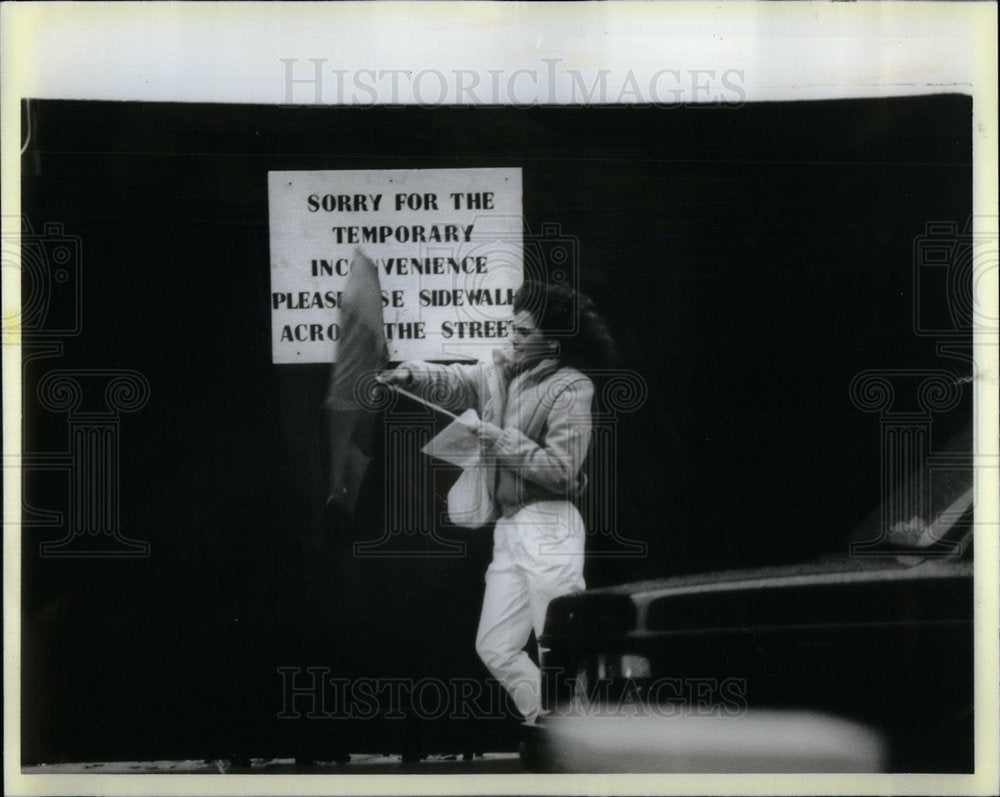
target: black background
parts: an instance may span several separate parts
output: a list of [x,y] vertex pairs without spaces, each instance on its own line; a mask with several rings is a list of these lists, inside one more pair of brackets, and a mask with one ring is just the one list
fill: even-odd
[[[643,405],[617,422],[617,532],[647,545],[645,557],[591,558],[586,569],[590,586],[705,569],[798,561],[843,547],[841,540],[879,501],[879,419],[852,406],[847,388],[856,373],[871,368],[949,368],[964,375],[967,365],[936,355],[937,340],[914,334],[914,241],[931,221],[965,225],[971,213],[971,100],[945,95],[906,99],[755,104],[736,108],[327,108],[33,101],[31,142],[23,160],[23,211],[36,233],[52,222],[82,240],[83,332],[63,339],[62,355],[34,360],[24,367],[24,451],[67,450],[67,417],[42,408],[34,392],[51,368],[134,369],[151,383],[149,404],[120,422],[120,521],[123,534],[152,544],[148,559],[42,559],[38,543],[63,537],[64,529],[23,529],[24,761],[210,756],[240,747],[258,755],[290,755],[300,731],[276,718],[282,695],[277,666],[325,665],[345,676],[486,678],[472,645],[490,544],[487,531],[466,535],[466,556],[357,559],[350,543],[381,536],[384,471],[376,457],[353,525],[323,514],[318,410],[328,375],[327,367],[271,365],[267,180],[268,170],[522,167],[526,234],[538,238],[553,225],[578,241],[580,285],[608,318],[624,354],[621,366],[641,374],[649,391]],[[28,470],[24,497],[35,507],[66,509],[66,479]],[[358,736],[370,747],[398,748],[396,722],[368,722]],[[481,721],[472,728],[487,748],[507,738],[503,722]],[[935,421],[935,441],[969,418],[969,402]],[[433,542],[420,534],[398,543],[409,552],[434,549]]]

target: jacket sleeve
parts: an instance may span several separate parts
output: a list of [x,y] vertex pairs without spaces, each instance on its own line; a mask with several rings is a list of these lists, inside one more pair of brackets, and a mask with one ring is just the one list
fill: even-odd
[[478,409],[485,391],[485,372],[482,364],[461,364],[443,365],[415,360],[402,363],[399,368],[410,373],[410,381],[405,387],[414,391],[430,401],[446,408],[460,412],[470,408]]
[[575,380],[562,389],[551,402],[544,438],[539,445],[518,429],[505,427],[492,446],[500,464],[517,471],[520,477],[554,492],[574,493],[578,485],[578,477],[588,450],[592,424],[591,407],[594,390],[591,380],[585,377]]

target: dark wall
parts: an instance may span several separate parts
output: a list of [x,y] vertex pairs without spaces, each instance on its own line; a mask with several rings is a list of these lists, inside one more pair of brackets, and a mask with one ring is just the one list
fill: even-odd
[[[328,372],[323,366],[273,366],[270,351],[267,171],[515,166],[523,168],[526,234],[533,241],[552,225],[578,241],[580,284],[609,319],[624,353],[623,366],[641,374],[649,390],[644,405],[619,420],[616,495],[619,534],[648,544],[644,558],[594,558],[586,571],[592,585],[699,569],[799,560],[834,548],[879,500],[879,419],[852,406],[847,385],[864,368],[967,368],[936,355],[936,339],[914,335],[914,241],[931,221],[965,224],[971,213],[971,100],[946,95],[924,98],[750,105],[738,108],[297,108],[33,101],[32,137],[23,161],[23,210],[36,235],[52,222],[81,241],[82,332],[57,339],[63,350],[24,365],[25,452],[64,451],[70,446],[66,416],[39,404],[37,384],[52,369],[133,369],[149,380],[149,402],[120,424],[120,527],[126,535],[152,544],[148,558],[112,559],[42,558],[38,543],[63,537],[65,529],[24,528],[25,760],[208,755],[243,744],[269,755],[294,748],[299,730],[274,719],[282,697],[276,666],[324,664],[345,675],[486,677],[471,649],[490,544],[487,533],[470,535],[464,557],[357,559],[350,543],[380,537],[384,499],[382,463],[376,458],[354,523],[323,516],[318,411]],[[68,502],[66,478],[40,468],[26,473],[25,499],[31,506],[59,510]],[[968,403],[936,421],[935,434],[968,420]],[[364,731],[378,741],[398,726],[368,722]],[[400,544],[418,552],[435,546],[420,534]],[[498,724],[480,723],[474,731],[492,739]]]

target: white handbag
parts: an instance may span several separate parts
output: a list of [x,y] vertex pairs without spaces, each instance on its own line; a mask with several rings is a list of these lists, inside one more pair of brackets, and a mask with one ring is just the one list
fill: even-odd
[[492,493],[491,484],[495,470],[481,459],[477,464],[463,470],[458,479],[450,490],[447,497],[448,515],[452,522],[459,526],[472,529],[484,526],[496,519],[498,512]]
[[488,457],[483,454],[481,441],[468,428],[468,424],[478,420],[475,410],[469,409],[422,448],[422,452],[461,467],[463,471],[450,490],[447,497],[448,517],[457,525],[467,528],[478,528],[491,522],[499,515],[492,493],[492,483],[495,477],[495,467]]
[[[462,468],[462,473],[449,491],[447,498],[447,508],[449,519],[456,525],[471,529],[479,528],[495,521],[500,514],[493,495],[493,485],[496,475],[496,463],[483,454],[480,441],[468,432],[467,425],[479,417],[474,409],[469,409],[422,448],[423,453],[442,459]],[[491,422],[499,424],[503,414],[503,390],[495,368],[489,368],[485,375],[486,383],[482,388],[488,397],[484,407],[484,418]]]

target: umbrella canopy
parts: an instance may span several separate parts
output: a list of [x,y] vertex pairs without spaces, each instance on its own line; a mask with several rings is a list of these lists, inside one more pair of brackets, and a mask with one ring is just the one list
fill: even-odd
[[365,400],[364,391],[373,389],[375,376],[387,366],[388,350],[384,334],[381,292],[377,269],[372,261],[358,249],[352,259],[350,272],[344,289],[340,320],[340,336],[335,345],[330,385],[324,404],[329,461],[327,503],[335,503],[352,512],[372,454],[373,431],[378,414]]

